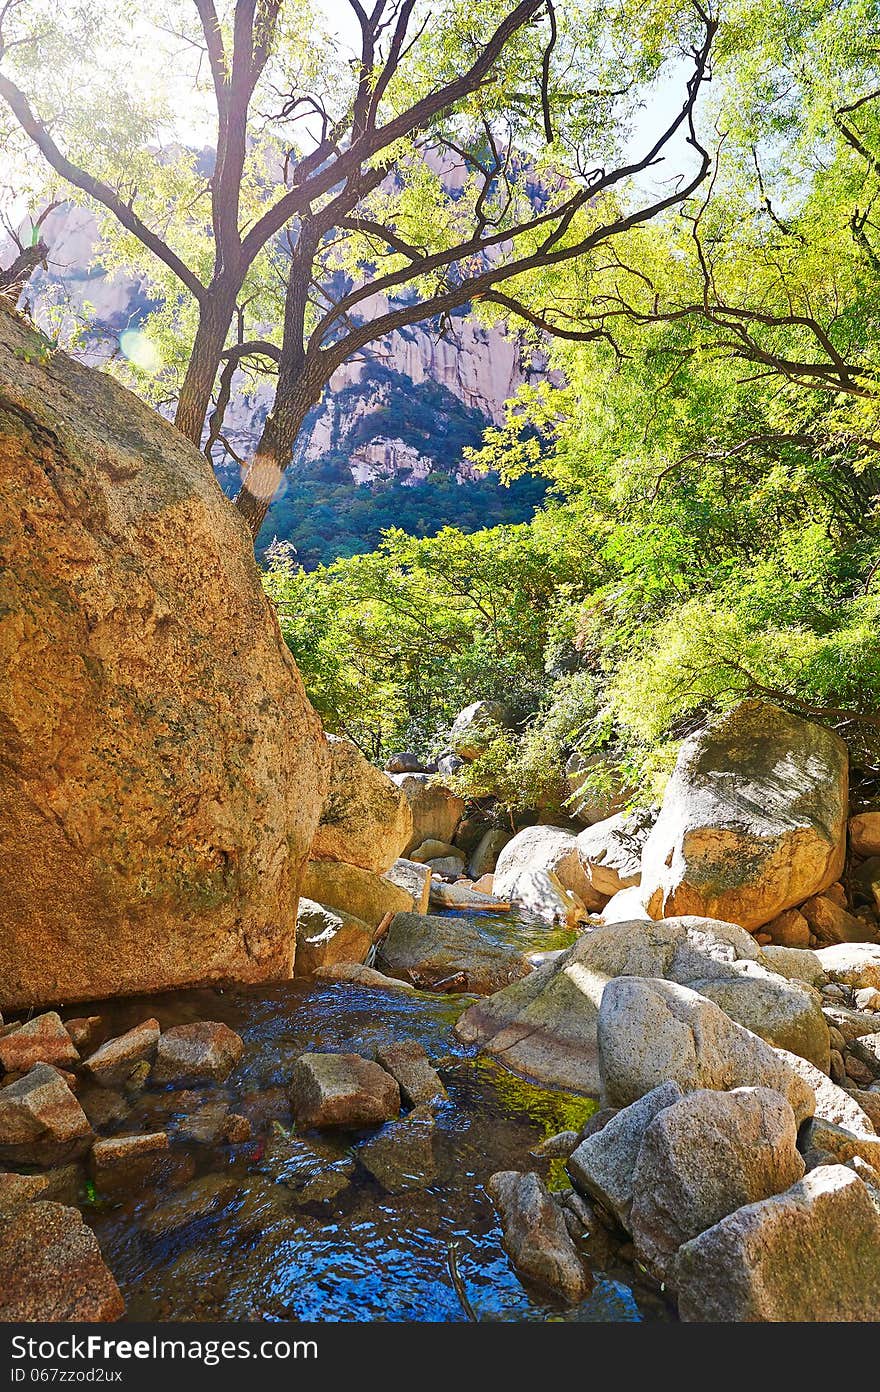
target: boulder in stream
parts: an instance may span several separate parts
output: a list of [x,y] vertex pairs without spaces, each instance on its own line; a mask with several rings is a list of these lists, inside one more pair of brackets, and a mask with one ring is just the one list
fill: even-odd
[[76,1208],[39,1200],[0,1212],[0,1322],[110,1322],[122,1317],[125,1307],[118,1285],[104,1262],[97,1239]]
[[244,1046],[240,1036],[221,1022],[202,1021],[191,1024],[174,1026],[161,1034],[150,1079],[154,1085],[194,1086],[203,1083],[224,1081],[241,1058]]
[[92,1129],[75,1095],[56,1068],[46,1064],[37,1064],[23,1077],[0,1088],[0,1162],[53,1166],[84,1153],[92,1142]]
[[377,1126],[399,1115],[401,1102],[399,1086],[394,1078],[376,1063],[355,1054],[312,1053],[302,1055],[296,1062],[291,1077],[291,1101],[298,1125],[303,1129],[340,1128],[354,1130]]
[[384,973],[404,979],[424,990],[442,989],[485,994],[495,991],[529,974],[531,967],[525,956],[514,948],[500,943],[463,918],[401,913],[394,916],[387,934],[379,946],[375,965]]
[[499,1213],[503,1236],[503,1245],[518,1272],[528,1280],[573,1304],[580,1302],[589,1294],[593,1284],[566,1225],[561,1208],[556,1204],[537,1174],[502,1171],[492,1175],[487,1184],[487,1191]]

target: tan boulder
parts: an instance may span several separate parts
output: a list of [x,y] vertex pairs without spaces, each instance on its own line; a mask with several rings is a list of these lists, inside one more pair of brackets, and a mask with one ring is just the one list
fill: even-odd
[[321,810],[320,819],[310,853],[311,860],[341,861],[380,874],[389,869],[409,842],[413,832],[413,817],[407,797],[388,775],[371,764],[351,741],[337,736],[326,735],[330,751],[330,785]]
[[765,930],[776,945],[794,949],[808,949],[810,945],[810,925],[804,915],[796,909],[788,909],[766,924]]
[[103,373],[40,349],[33,328],[6,311],[0,313],[0,725],[0,840],[0,1009],[233,979],[256,981],[288,976],[292,968],[296,897],[324,794],[329,758],[320,726],[261,586],[249,535],[222,492],[204,455],[152,409]]
[[880,855],[880,811],[868,811],[856,815],[851,818],[848,825],[851,851],[856,855],[864,858]]
[[849,761],[845,744],[834,733],[768,703],[746,700],[683,744],[665,794],[660,816],[646,843],[642,859],[642,892],[652,918],[695,913],[736,923],[755,930],[836,881],[844,864]]
[[875,928],[849,912],[828,895],[816,895],[803,902],[800,911],[820,944],[829,945],[848,943],[873,942],[877,936]]
[[588,871],[580,855],[577,836],[563,828],[536,824],[521,830],[500,851],[494,873],[494,894],[548,921],[576,922],[585,917],[587,912],[600,910],[608,898],[593,887]]
[[104,1261],[97,1240],[76,1209],[51,1202],[36,1201],[0,1213],[0,1322],[104,1322],[118,1320],[126,1309],[118,1285]]
[[451,843],[466,806],[464,801],[438,782],[432,774],[405,773],[392,775],[393,782],[402,790],[408,800],[413,818],[413,831],[408,843],[399,853],[404,857],[408,857],[412,851],[429,838]]
[[331,909],[360,919],[374,930],[386,914],[409,911],[414,907],[413,895],[386,877],[377,875],[360,867],[329,861],[309,861],[303,879],[301,893],[309,899]]
[[292,1106],[298,1125],[302,1130],[327,1128],[360,1129],[378,1125],[400,1115],[400,1091],[396,1080],[379,1065],[356,1054],[315,1053],[302,1055],[293,1067],[290,1086]]
[[371,946],[374,930],[363,921],[350,914],[329,909],[308,899],[300,898],[298,911],[295,974],[304,977],[311,976],[319,968],[341,962],[363,963]]
[[428,913],[432,875],[431,868],[410,859],[400,858],[385,873],[385,878],[412,896],[416,913]]
[[314,979],[322,981],[346,983],[369,988],[396,991],[412,992],[415,988],[410,984],[399,979],[387,976],[376,970],[361,964],[351,963],[338,963],[315,970]]

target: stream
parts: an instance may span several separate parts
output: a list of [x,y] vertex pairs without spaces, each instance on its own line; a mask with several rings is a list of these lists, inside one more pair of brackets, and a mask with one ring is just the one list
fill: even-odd
[[[186,1320],[460,1321],[467,1319],[460,1288],[480,1321],[632,1321],[670,1317],[666,1305],[624,1265],[595,1273],[594,1291],[575,1309],[523,1285],[503,1251],[497,1217],[483,1186],[496,1170],[537,1168],[551,1188],[568,1187],[562,1161],[535,1162],[528,1151],[545,1136],[581,1126],[598,1104],[593,1099],[534,1086],[457,1042],[451,1026],[473,997],[384,991],[349,984],[295,980],[272,986],[187,990],[78,1006],[76,1014],[99,1013],[113,1035],[154,1014],[163,1027],[205,1019],[223,1021],[243,1036],[245,1054],[227,1083],[187,1093],[143,1092],[120,1130],[128,1133],[163,1129],[206,1102],[224,1101],[251,1121],[252,1139],[232,1146],[173,1142],[170,1168],[161,1180],[129,1193],[102,1195],[90,1187],[85,1212],[126,1300],[126,1319],[134,1321]],[[450,1099],[439,1107],[433,1137],[435,1172],[429,1185],[390,1195],[359,1165],[343,1192],[323,1202],[300,1203],[273,1161],[273,1141],[293,1124],[286,1087],[295,1059],[305,1051],[358,1051],[368,1056],[381,1043],[417,1039],[440,1068]],[[514,915],[479,919],[482,930],[527,950],[565,947],[573,935]],[[343,1157],[361,1137],[347,1136],[330,1142]],[[450,1266],[458,1267],[458,1293]]]

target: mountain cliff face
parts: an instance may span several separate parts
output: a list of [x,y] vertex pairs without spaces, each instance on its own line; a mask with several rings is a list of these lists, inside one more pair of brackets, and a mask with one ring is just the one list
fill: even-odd
[[[543,494],[543,484],[531,478],[503,490],[494,476],[478,473],[464,457],[466,447],[478,445],[486,425],[502,420],[504,403],[525,382],[544,375],[547,367],[539,357],[523,362],[517,340],[496,329],[487,329],[462,312],[442,332],[431,322],[397,331],[337,370],[321,404],[311,412],[297,444],[293,463],[258,540],[258,552],[275,540],[290,541],[306,567],[376,546],[383,528],[396,524],[423,536],[449,523],[470,530],[493,523],[526,521]],[[93,260],[98,230],[90,212],[64,204],[48,217],[43,230],[50,249],[49,271],[37,271],[25,295],[39,323],[55,336],[59,319],[89,314],[89,327],[76,354],[91,365],[100,365],[119,352],[119,335],[139,324],[154,306],[141,283],[127,276],[110,276]],[[256,385],[240,375],[226,416],[224,434],[236,456],[249,457],[272,403],[272,383]],[[218,454],[214,462],[220,483],[230,496],[238,490],[239,468],[231,454]],[[389,302],[378,296],[363,306],[366,318],[386,312]],[[420,499],[404,492],[433,485]]]

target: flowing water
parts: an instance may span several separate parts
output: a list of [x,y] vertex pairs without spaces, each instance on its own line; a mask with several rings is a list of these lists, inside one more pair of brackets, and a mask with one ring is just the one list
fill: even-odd
[[[112,1034],[155,1014],[163,1027],[201,1019],[222,1020],[243,1036],[245,1056],[226,1084],[195,1093],[144,1092],[118,1131],[128,1133],[174,1127],[175,1117],[221,1099],[252,1122],[251,1140],[233,1146],[173,1143],[169,1172],[129,1193],[103,1194],[91,1189],[85,1212],[125,1296],[129,1320],[381,1320],[456,1321],[468,1318],[460,1293],[481,1321],[632,1320],[669,1317],[662,1300],[637,1284],[633,1270],[609,1258],[588,1299],[574,1310],[521,1283],[502,1249],[500,1228],[484,1187],[493,1171],[538,1168],[552,1188],[567,1185],[561,1162],[535,1162],[528,1150],[548,1134],[580,1126],[596,1106],[595,1100],[533,1086],[456,1042],[451,1026],[472,997],[382,991],[346,984],[294,981],[273,986],[183,991],[95,1005]],[[434,1171],[426,1185],[390,1195],[360,1165],[354,1168],[349,1185],[332,1199],[303,1205],[283,1180],[284,1166],[277,1161],[293,1123],[286,1088],[295,1059],[305,1051],[357,1051],[367,1055],[379,1044],[415,1038],[440,1065],[450,1100],[439,1108],[433,1133]],[[571,940],[566,933],[509,916],[480,922],[484,932],[527,949],[557,948]],[[328,1143],[343,1160],[365,1138],[348,1136]]]

